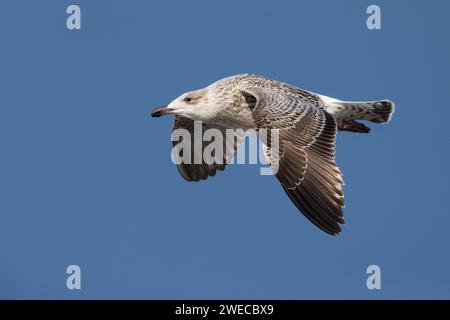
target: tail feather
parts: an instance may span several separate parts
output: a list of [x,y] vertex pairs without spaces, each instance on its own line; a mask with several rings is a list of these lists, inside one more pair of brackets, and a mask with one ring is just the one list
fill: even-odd
[[370,132],[370,128],[363,124],[358,122],[355,120],[345,120],[338,124],[338,130],[341,131],[346,131],[360,133],[368,133]]
[[394,103],[388,100],[370,101],[359,102],[351,101],[343,101],[335,100],[327,105],[327,109],[339,122],[343,122],[353,120],[366,120],[377,124],[386,123],[390,121],[395,110],[395,106]]
[[393,113],[395,110],[395,104],[388,100],[381,100],[383,101],[378,101],[374,103],[373,104],[373,110],[372,108],[373,113],[377,115],[379,117],[373,118],[375,119],[369,120],[375,123],[384,123],[389,122],[392,117]]

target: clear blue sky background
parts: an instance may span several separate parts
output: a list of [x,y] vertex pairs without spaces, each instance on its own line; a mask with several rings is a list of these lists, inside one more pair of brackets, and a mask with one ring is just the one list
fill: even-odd
[[[450,78],[449,1],[69,1],[7,1],[0,2],[0,298],[193,298],[268,298],[272,299],[329,298],[450,298],[450,217],[449,206]],[[373,125],[369,135],[343,133],[338,136],[337,159],[346,178],[346,224],[342,235],[333,238],[317,230],[294,208],[274,177],[260,177],[258,165],[233,166],[204,183],[190,184],[183,180],[170,160],[172,118],[150,119],[147,114],[155,106],[167,103],[183,92],[203,87],[224,76],[246,72],[257,73],[327,95],[350,100],[389,98],[397,103],[397,112],[388,126]],[[66,7],[73,2],[82,7],[82,31],[66,30]],[[382,30],[370,32],[366,27],[366,6],[375,3],[382,7]],[[67,291],[65,268],[72,263],[82,267],[82,290]],[[374,263],[382,268],[382,290],[366,289],[366,267]]]

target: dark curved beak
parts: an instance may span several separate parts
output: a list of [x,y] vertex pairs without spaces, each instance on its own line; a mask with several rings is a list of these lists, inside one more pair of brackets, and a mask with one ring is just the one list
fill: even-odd
[[167,107],[168,106],[164,106],[162,107],[158,107],[153,110],[150,115],[152,116],[150,117],[160,117],[164,115],[171,114],[173,110],[172,109]]

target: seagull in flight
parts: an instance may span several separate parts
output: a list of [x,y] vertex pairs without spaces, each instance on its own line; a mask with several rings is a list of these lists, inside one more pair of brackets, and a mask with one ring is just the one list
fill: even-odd
[[[205,88],[183,94],[166,106],[155,108],[150,115],[156,117],[171,114],[175,115],[173,130],[183,128],[193,133],[195,121],[201,121],[203,130],[214,128],[223,132],[227,129],[277,130],[279,138],[277,150],[269,143],[264,143],[264,153],[267,161],[270,165],[278,161],[276,176],[287,195],[300,212],[316,226],[330,235],[339,235],[344,219],[343,210],[344,204],[343,181],[341,172],[335,161],[335,140],[337,131],[347,131],[361,133],[367,133],[371,130],[359,120],[365,120],[379,124],[389,122],[395,109],[394,103],[388,100],[366,101],[344,101],[315,93],[284,83],[258,75],[244,74],[225,78],[215,82]],[[188,181],[199,181],[215,175],[217,170],[224,170],[226,162],[210,163],[179,163],[177,167],[182,177]],[[233,144],[231,152],[235,152],[237,147]]]

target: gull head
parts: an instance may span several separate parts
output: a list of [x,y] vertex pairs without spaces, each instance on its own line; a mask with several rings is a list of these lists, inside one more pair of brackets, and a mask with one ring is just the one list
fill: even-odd
[[181,95],[166,106],[156,108],[151,113],[151,117],[159,117],[165,115],[172,114],[190,119],[196,121],[200,121],[207,123],[215,124],[230,128],[253,128],[252,110],[256,101],[249,102],[248,97],[234,85],[229,85],[226,81],[222,80],[212,84],[205,88],[198,90],[185,93]]
[[171,102],[166,106],[155,108],[150,115],[153,117],[158,117],[169,114],[178,115],[192,120],[209,122],[215,118],[221,110],[211,99],[207,88],[185,93],[181,95]]

